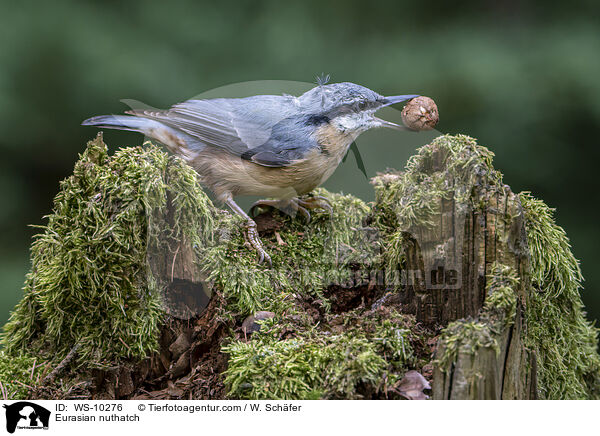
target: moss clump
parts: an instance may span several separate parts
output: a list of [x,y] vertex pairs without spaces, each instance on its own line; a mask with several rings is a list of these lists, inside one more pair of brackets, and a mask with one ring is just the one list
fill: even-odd
[[484,306],[484,310],[492,315],[500,315],[504,320],[505,327],[513,324],[516,315],[517,297],[516,290],[519,284],[519,279],[514,269],[508,266],[495,262],[490,268],[490,273],[486,279],[486,297]]
[[499,351],[499,347],[495,332],[488,323],[472,320],[459,320],[451,323],[445,328],[439,338],[439,343],[444,345],[442,354],[436,357],[436,363],[443,372],[449,371],[452,367],[452,363],[455,362],[459,354],[475,355],[482,348],[488,348],[494,350],[497,354]]
[[327,337],[317,335],[313,338],[293,339],[282,341],[269,341],[263,338],[247,343],[235,342],[222,350],[231,355],[227,372],[230,396],[252,399],[318,399],[325,395],[351,398],[356,395],[356,386],[359,382],[368,383],[375,383],[382,374],[385,364],[382,358],[374,352],[372,344],[364,337],[347,337],[342,335]]
[[40,366],[35,364],[40,361],[32,356],[22,354],[8,355],[3,349],[0,353],[0,393],[3,399],[16,399],[25,398],[31,387],[36,384],[40,370]]
[[399,379],[409,367],[414,366],[416,359],[411,343],[415,334],[408,326],[412,323],[411,317],[392,312],[385,315],[374,313],[365,314],[349,313],[336,320],[344,325],[344,330],[327,327],[309,326],[295,333],[293,338],[282,339],[282,333],[291,331],[285,319],[276,319],[265,322],[261,331],[249,342],[235,341],[224,347],[223,351],[229,355],[226,383],[231,397],[250,399],[272,399],[363,398],[380,393]]
[[[177,241],[186,241],[202,274],[215,288],[220,299],[212,301],[214,325],[194,337],[215,356],[222,345],[229,360],[225,376],[230,398],[381,398],[393,392],[407,370],[429,371],[434,331],[420,326],[412,315],[402,314],[401,296],[376,280],[345,285],[370,269],[394,271],[402,264],[406,233],[419,226],[430,226],[444,199],[454,199],[456,210],[484,207],[487,196],[477,190],[492,187],[492,194],[503,188],[500,174],[491,167],[492,153],[467,136],[440,136],[409,161],[405,172],[380,175],[374,181],[377,198],[373,208],[353,196],[318,191],[332,202],[334,213],[314,213],[311,223],[274,212],[270,216],[275,226],[262,232],[262,239],[273,260],[273,268],[257,265],[255,252],[245,245],[238,218],[215,208],[198,183],[196,172],[181,161],[152,146],[122,149],[110,158],[100,138],[90,143],[55,199],[54,210],[32,247],[32,269],[26,280],[23,298],[14,311],[1,339],[5,348],[0,355],[0,382],[8,397],[25,396],[30,382],[39,383],[39,363],[52,369],[77,345],[75,364],[82,369],[123,367],[124,361],[146,357],[158,348],[159,330],[165,317],[161,281],[148,258],[165,253],[171,254],[170,272],[177,257]],[[563,230],[555,225],[548,207],[526,194],[520,194],[527,220],[533,290],[524,297],[516,271],[499,263],[490,266],[485,305],[478,319],[452,321],[439,337],[442,351],[437,364],[447,369],[459,356],[499,350],[499,333],[512,323],[518,308],[525,307],[525,343],[537,355],[540,398],[590,398],[598,396],[600,359],[596,353],[597,331],[585,320],[580,297],[581,275]],[[242,341],[233,327],[257,309],[276,313],[250,341]],[[64,379],[73,383],[73,372]]]
[[538,376],[538,397],[548,399],[575,399],[598,398],[600,394],[600,357],[597,352],[598,340],[598,331],[586,320],[580,295],[582,277],[579,265],[571,251],[569,241],[564,230],[555,224],[553,217],[553,210],[541,201],[534,198],[528,193],[521,193],[520,198],[525,212],[528,243],[531,255],[531,278],[533,288],[530,292],[525,311],[527,324],[526,345],[535,352],[537,358]]
[[374,209],[375,222],[384,230],[394,231],[399,228],[407,230],[414,226],[433,225],[430,219],[438,213],[441,199],[456,196],[457,201],[463,202],[469,199],[471,195],[470,188],[477,180],[485,178],[488,183],[499,185],[502,181],[501,173],[493,169],[492,162],[494,154],[488,149],[477,144],[475,139],[465,135],[441,135],[428,144],[418,149],[416,154],[409,159],[403,172],[381,174],[373,179],[376,198]]
[[100,136],[91,142],[76,164],[73,175],[62,182],[47,224],[36,238],[31,249],[32,268],[26,279],[23,298],[13,312],[2,337],[5,352],[4,359],[24,354],[55,362],[59,361],[78,343],[77,363],[93,368],[112,367],[125,358],[142,358],[157,349],[157,334],[162,315],[160,293],[150,276],[147,260],[148,246],[161,244],[156,239],[165,232],[153,219],[168,209],[173,214],[176,225],[167,230],[176,238],[188,238],[195,247],[202,247],[213,230],[211,203],[198,185],[195,172],[179,159],[171,157],[153,145],[119,150],[110,158]]
[[165,314],[161,292],[163,283],[152,268],[158,256],[176,251],[172,241],[185,241],[194,248],[198,266],[224,297],[226,304],[219,312],[226,318],[233,319],[260,309],[289,314],[302,312],[291,302],[300,289],[303,296],[313,296],[322,310],[329,311],[329,302],[323,293],[328,287],[348,280],[352,273],[351,266],[370,257],[372,246],[360,230],[369,207],[356,197],[318,191],[332,202],[335,213],[315,213],[309,226],[302,219],[274,214],[281,225],[279,239],[272,233],[262,237],[273,258],[273,269],[257,265],[255,252],[246,246],[236,217],[216,210],[200,186],[195,171],[176,157],[171,157],[153,145],[120,149],[111,158],[100,137],[90,143],[75,166],[74,175],[63,181],[47,224],[32,246],[32,268],[25,285],[23,298],[13,312],[2,337],[7,356],[36,355],[54,367],[77,345],[76,364],[89,368],[114,368],[127,359],[145,358],[158,349],[159,326]]
[[372,258],[373,247],[361,229],[363,221],[370,209],[362,200],[350,195],[333,194],[321,189],[317,193],[328,198],[333,207],[333,216],[326,212],[315,212],[309,225],[299,216],[294,218],[274,212],[273,218],[280,223],[279,241],[274,233],[263,235],[261,239],[272,258],[273,268],[266,268],[257,264],[255,252],[244,245],[243,235],[239,230],[233,231],[227,242],[214,248],[209,257],[211,277],[223,291],[230,312],[248,315],[258,310],[279,311],[279,300],[272,298],[278,294],[291,294],[301,289],[303,295],[313,295],[321,299],[323,306],[328,308],[328,302],[322,293],[328,286],[348,280],[352,272],[350,266],[361,260],[366,261]]

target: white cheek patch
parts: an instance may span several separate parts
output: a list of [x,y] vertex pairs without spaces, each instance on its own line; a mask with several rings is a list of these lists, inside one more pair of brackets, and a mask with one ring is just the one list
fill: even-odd
[[343,116],[339,116],[334,119],[334,123],[335,127],[339,130],[346,131],[356,130],[359,126],[359,120],[355,117],[347,115]]

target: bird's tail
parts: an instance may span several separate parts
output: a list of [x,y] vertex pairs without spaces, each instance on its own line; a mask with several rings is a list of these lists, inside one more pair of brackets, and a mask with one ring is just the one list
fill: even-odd
[[197,143],[188,135],[182,132],[155,120],[136,116],[122,115],[103,115],[90,118],[82,122],[82,125],[139,132],[165,145],[172,152],[188,161],[193,161],[203,149],[202,145]]
[[143,133],[148,136],[151,136],[152,129],[161,128],[166,127],[157,121],[139,117],[123,115],[102,115],[89,118],[82,122],[82,125],[87,126],[93,126],[121,130],[125,130]]

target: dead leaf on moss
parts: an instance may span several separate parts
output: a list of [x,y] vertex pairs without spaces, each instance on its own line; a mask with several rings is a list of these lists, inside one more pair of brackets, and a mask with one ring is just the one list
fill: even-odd
[[242,331],[245,337],[250,334],[256,332],[260,330],[260,325],[255,321],[259,321],[273,318],[275,315],[275,313],[267,311],[259,311],[245,319],[242,325]]
[[417,371],[411,370],[406,373],[402,379],[397,385],[395,389],[401,396],[409,400],[425,400],[429,398],[422,390],[431,389],[429,382]]

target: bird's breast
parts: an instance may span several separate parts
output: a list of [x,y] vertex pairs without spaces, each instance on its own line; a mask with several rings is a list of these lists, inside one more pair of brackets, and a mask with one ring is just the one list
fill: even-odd
[[318,143],[322,153],[327,156],[329,155],[335,158],[339,157],[340,161],[343,158],[352,142],[355,140],[358,134],[354,132],[342,131],[335,127],[329,123],[324,123],[315,130],[314,137],[317,142]]
[[266,167],[210,147],[198,155],[193,165],[201,175],[204,183],[208,185],[217,195],[227,192],[237,195],[253,195],[282,198],[300,195],[310,192],[328,179],[333,173],[345,155],[350,145],[358,135],[345,134],[326,123],[315,131],[313,139],[318,143],[319,147],[312,148],[302,159],[282,167]]
[[326,181],[333,173],[340,163],[347,152],[349,147],[358,135],[350,133],[342,132],[334,127],[330,123],[326,123],[315,129],[314,138],[320,147],[316,149],[311,150],[302,161],[292,165],[292,169],[296,173],[294,178],[299,182],[296,187],[298,191],[304,193],[309,192]]

